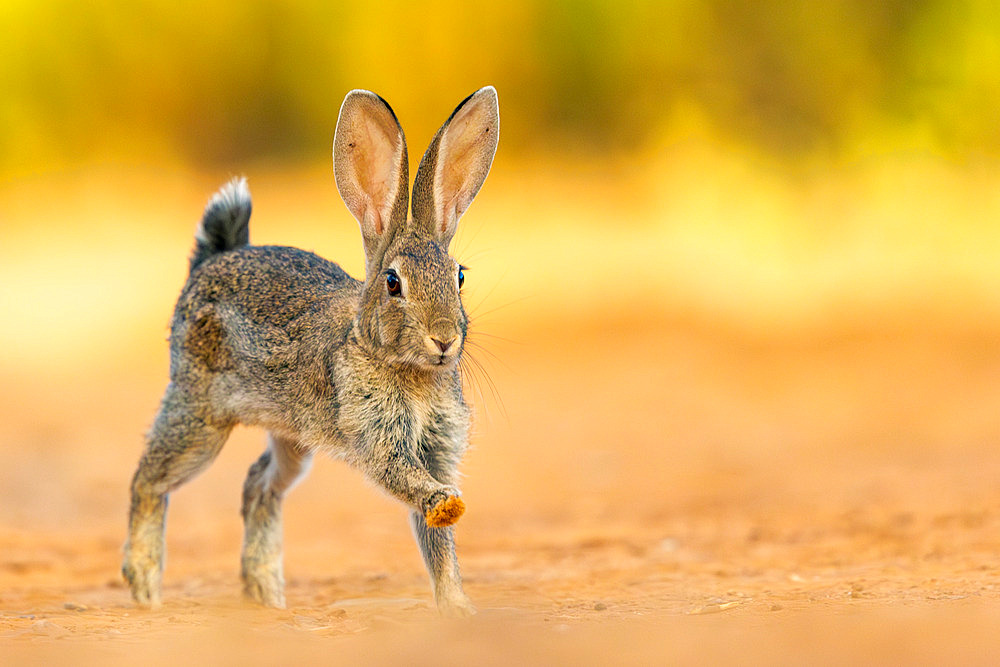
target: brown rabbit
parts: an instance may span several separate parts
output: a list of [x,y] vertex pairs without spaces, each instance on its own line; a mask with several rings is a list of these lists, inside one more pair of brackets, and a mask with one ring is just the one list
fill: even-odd
[[159,604],[168,494],[203,470],[217,456],[235,424],[260,425],[269,431],[268,448],[250,468],[243,490],[244,537],[241,573],[245,595],[263,604],[283,607],[281,503],[284,494],[304,476],[316,451],[343,458],[411,508],[411,524],[431,578],[438,609],[446,615],[467,615],[475,611],[462,589],[451,526],[464,513],[456,470],[467,443],[470,414],[463,398],[459,364],[469,323],[461,302],[462,268],[447,252],[459,220],[488,175],[497,144],[499,123],[496,90],[486,86],[463,101],[438,131],[420,163],[413,187],[412,216],[408,216],[408,162],[404,135],[389,104],[370,91],[349,92],[341,107],[333,147],[335,178],[344,202],[360,224],[366,256],[366,282],[355,281],[336,264],[291,246],[249,246],[250,197],[244,179],[234,180],[211,199],[197,232],[189,276],[175,308],[170,337],[170,380],[132,483],[129,528],[122,571],[138,604]]

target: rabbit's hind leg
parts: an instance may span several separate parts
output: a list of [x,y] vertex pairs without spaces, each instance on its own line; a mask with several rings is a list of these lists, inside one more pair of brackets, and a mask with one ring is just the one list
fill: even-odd
[[282,533],[281,504],[284,494],[309,471],[313,453],[301,449],[295,440],[271,433],[268,447],[258,460],[250,467],[244,486],[242,506],[245,528],[241,559],[241,573],[244,595],[257,602],[271,607],[285,607],[282,556]]
[[147,437],[147,445],[132,481],[128,539],[125,545],[122,572],[130,587],[133,598],[140,604],[152,607],[159,604],[162,572],[164,561],[164,540],[165,518],[169,493],[198,474],[217,456],[231,431],[232,423],[216,423],[208,415],[210,411],[172,383],[166,390],[159,412]]

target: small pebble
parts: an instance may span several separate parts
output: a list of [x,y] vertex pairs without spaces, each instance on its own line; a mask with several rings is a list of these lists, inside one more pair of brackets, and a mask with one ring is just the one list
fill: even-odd
[[87,606],[71,602],[67,602],[63,604],[64,609],[75,611],[85,611],[88,609]]
[[594,604],[594,610],[599,611],[603,611],[607,609],[607,605],[602,602],[598,602]]

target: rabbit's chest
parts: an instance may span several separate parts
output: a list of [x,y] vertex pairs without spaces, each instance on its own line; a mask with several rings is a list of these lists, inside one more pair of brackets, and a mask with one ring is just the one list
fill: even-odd
[[447,391],[430,391],[425,387],[409,387],[400,382],[388,383],[380,382],[377,378],[354,375],[344,384],[339,414],[340,427],[345,434],[362,441],[388,440],[412,450],[423,447],[432,442],[451,439],[465,432],[468,419],[467,410],[454,393]]
[[400,444],[405,444],[412,449],[434,449],[461,436],[467,429],[468,415],[465,407],[450,397],[436,399],[426,396],[414,397],[403,394],[396,394],[378,402],[377,415],[372,415],[373,421],[368,424],[374,431],[383,430]]

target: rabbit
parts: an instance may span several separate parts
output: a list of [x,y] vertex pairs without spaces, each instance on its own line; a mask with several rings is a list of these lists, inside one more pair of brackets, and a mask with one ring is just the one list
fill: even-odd
[[469,437],[470,409],[464,400],[459,363],[469,325],[461,300],[463,268],[447,253],[458,224],[489,173],[498,143],[499,116],[496,90],[488,85],[464,99],[437,132],[418,166],[410,207],[407,150],[403,132],[389,104],[371,91],[351,90],[341,105],[333,146],[335,182],[344,201],[360,226],[365,254],[365,282],[355,280],[336,264],[297,248],[249,245],[251,200],[245,179],[234,179],[210,199],[198,228],[189,274],[175,307],[170,334],[170,378],[131,485],[131,502],[122,571],[137,604],[156,607],[161,601],[165,516],[169,494],[211,464],[236,424],[263,426],[268,432],[267,450],[251,465],[243,488],[242,509],[245,530],[241,558],[242,592],[251,600],[271,607],[284,607],[281,511],[282,497],[305,476],[317,451],[341,458],[410,508],[410,523],[431,580],[436,606],[443,615],[466,616],[475,611],[462,586],[451,527],[465,512],[456,471]]

